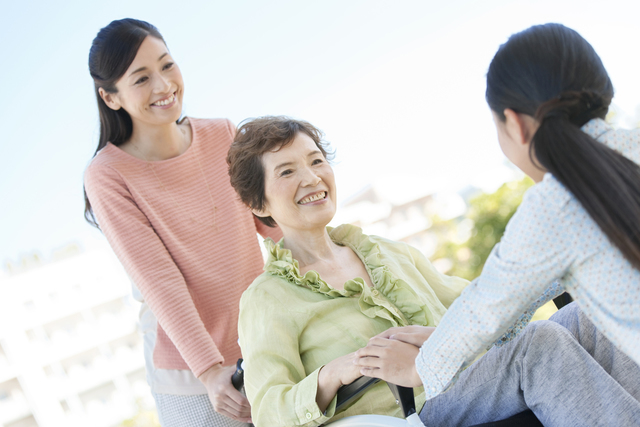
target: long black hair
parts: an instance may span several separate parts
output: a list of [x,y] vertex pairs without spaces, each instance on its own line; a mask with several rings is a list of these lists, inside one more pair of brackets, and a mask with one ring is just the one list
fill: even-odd
[[[133,61],[141,44],[147,36],[152,36],[165,42],[156,27],[144,21],[128,18],[119,20],[115,20],[100,30],[94,39],[90,50],[88,63],[90,73],[94,81],[95,91],[100,120],[100,134],[98,146],[95,152],[94,156],[109,142],[117,146],[127,141],[132,136],[133,126],[131,118],[123,108],[116,110],[109,108],[99,94],[100,88],[109,93],[117,93],[116,83],[124,74]],[[85,219],[92,225],[98,227],[90,202],[85,191]]]
[[513,35],[499,49],[492,61],[487,76],[486,99],[490,107],[501,119],[505,121],[504,110],[508,108],[535,118],[540,124],[530,143],[530,156],[532,161],[548,171],[572,193],[610,240],[636,269],[640,269],[640,166],[586,134],[579,128],[595,117],[604,119],[613,96],[613,86],[599,57],[590,44],[575,31],[559,24],[547,24],[533,27]]

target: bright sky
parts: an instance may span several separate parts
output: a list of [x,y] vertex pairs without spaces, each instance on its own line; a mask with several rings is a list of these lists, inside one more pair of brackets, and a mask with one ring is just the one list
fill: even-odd
[[513,33],[539,23],[560,22],[580,32],[600,54],[617,91],[614,101],[619,121],[623,125],[640,116],[640,64],[638,58],[640,1],[562,0],[519,1],[499,0],[467,1],[400,0],[186,1],[20,1],[4,2],[0,20],[0,74],[5,102],[0,105],[0,260],[17,260],[23,254],[37,250],[47,258],[52,250],[74,241],[89,249],[104,238],[83,221],[82,174],[97,145],[98,119],[92,84],[87,68],[88,49],[98,30],[114,19],[132,17],[149,21],[160,29],[183,73],[186,86],[184,114],[196,117],[227,117],[235,122],[266,114],[283,114],[307,120],[323,130],[337,152],[336,171],[340,201],[372,181],[394,182],[399,192],[443,191],[471,184],[490,189],[512,176],[499,149],[489,111],[484,101],[485,73],[495,50]]

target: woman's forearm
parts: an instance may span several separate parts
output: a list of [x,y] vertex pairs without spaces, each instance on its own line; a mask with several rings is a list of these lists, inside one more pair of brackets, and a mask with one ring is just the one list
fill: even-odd
[[85,187],[102,229],[114,252],[139,290],[160,324],[195,375],[199,375],[214,364],[222,362],[223,358],[201,319],[181,271],[144,213],[138,208],[121,177],[112,169],[96,165],[85,172]]
[[360,367],[354,363],[355,357],[355,353],[351,353],[333,360],[320,369],[318,376],[317,387],[316,402],[321,412],[324,413],[331,402],[336,395],[339,388],[343,385],[350,384],[358,378],[362,376],[360,372]]
[[339,388],[342,384],[338,379],[336,382],[337,376],[332,371],[331,362],[320,369],[318,376],[317,392],[316,397],[316,402],[321,412],[324,412],[335,396]]

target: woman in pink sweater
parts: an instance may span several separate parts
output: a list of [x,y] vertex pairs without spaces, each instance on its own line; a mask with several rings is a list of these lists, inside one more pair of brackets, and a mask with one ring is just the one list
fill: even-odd
[[84,177],[87,220],[101,229],[134,283],[134,295],[143,302],[141,325],[144,332],[147,375],[163,426],[235,426],[250,421],[250,408],[247,399],[232,387],[230,378],[240,351],[237,342],[238,303],[242,293],[261,272],[263,263],[255,232],[278,239],[281,231],[264,226],[239,202],[227,175],[226,155],[236,129],[228,120],[184,118],[180,120],[184,87],[182,76],[158,30],[148,23],[132,19],[123,19],[112,22],[100,31],[93,42],[89,57],[89,69],[94,80],[101,125],[99,145]]

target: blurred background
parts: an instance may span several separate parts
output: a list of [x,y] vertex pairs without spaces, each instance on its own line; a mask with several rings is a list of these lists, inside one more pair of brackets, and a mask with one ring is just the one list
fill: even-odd
[[477,274],[531,182],[506,161],[499,148],[484,95],[486,70],[499,45],[511,34],[535,24],[558,21],[580,32],[598,51],[617,89],[609,119],[615,126],[637,127],[640,122],[640,60],[635,52],[640,38],[640,4],[634,0],[620,1],[521,0],[445,1],[420,0],[224,1],[32,1],[4,2],[0,14],[0,74],[5,101],[0,107],[0,347],[0,427],[95,426],[151,426],[157,423],[145,378],[140,337],[136,331],[137,305],[131,299],[128,279],[100,232],[83,221],[82,175],[98,144],[98,117],[92,82],[87,69],[88,50],[98,30],[114,19],[133,17],[157,25],[182,71],[185,82],[184,114],[195,117],[227,117],[237,123],[249,117],[281,114],[307,120],[324,131],[337,154],[335,165],[340,206],[334,224],[348,222],[362,226],[366,232],[408,242],[423,251],[441,271],[473,279]]

